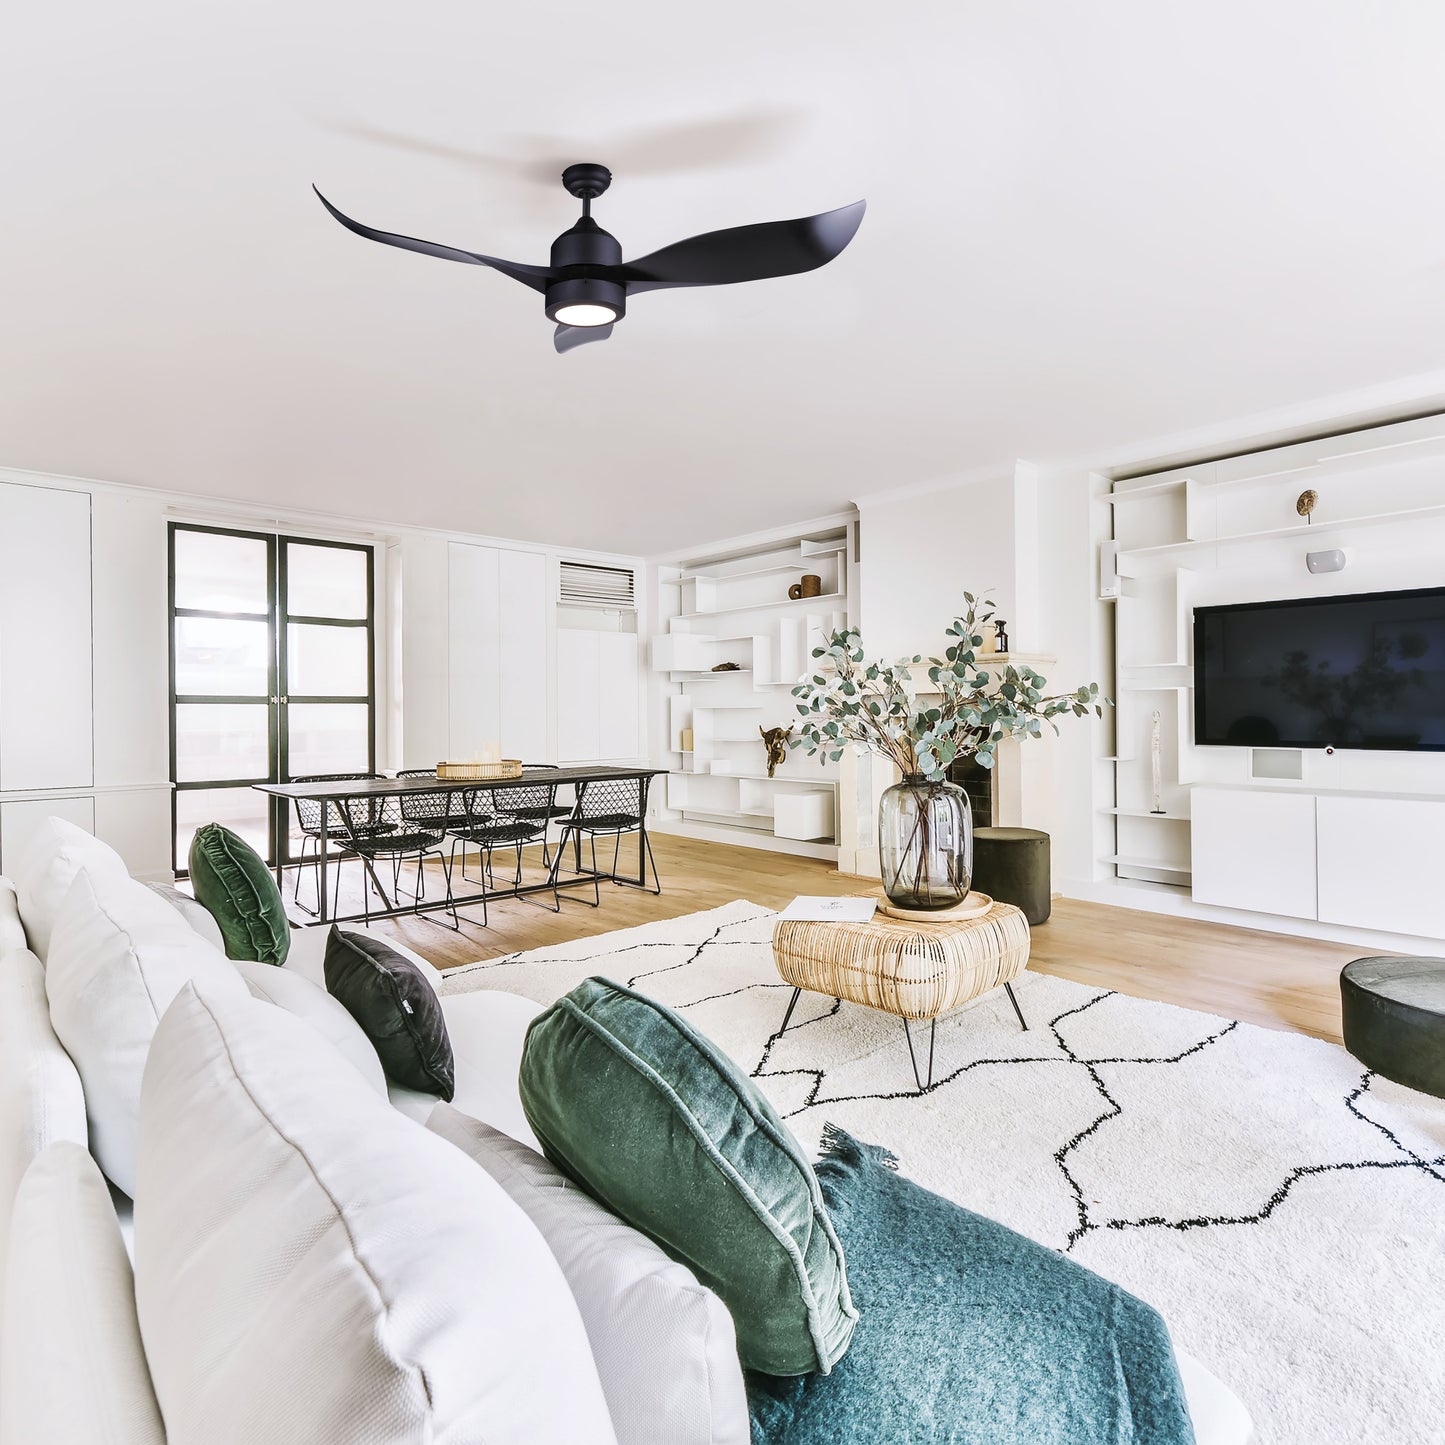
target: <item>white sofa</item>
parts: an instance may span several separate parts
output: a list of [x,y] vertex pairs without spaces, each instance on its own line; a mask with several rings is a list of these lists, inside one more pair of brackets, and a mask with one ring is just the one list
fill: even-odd
[[[220,983],[208,918],[189,913],[201,970],[161,1009],[140,1092],[135,1202],[102,1181],[87,1150],[132,1147],[105,1117],[113,1101],[86,1097],[77,1068],[53,1027],[42,951],[75,947],[64,908],[90,896],[77,877],[155,922],[110,852],[63,825],[39,836],[18,888],[0,878],[0,1445],[80,1442],[341,1445],[408,1440],[503,1445],[560,1438],[624,1445],[684,1438],[677,1424],[651,1431],[633,1360],[621,1399],[614,1341],[605,1349],[564,1257],[565,1282],[535,1228],[484,1171],[458,1151],[471,1118],[535,1150],[515,1085],[525,1032],[538,1007],[499,990],[442,997],[456,1064],[456,1100],[439,1132],[422,1128],[438,1100],[385,1085],[390,1109],[307,1014],[317,998],[282,999],[308,980],[323,995],[324,928],[296,931],[283,975],[262,976],[256,1000]],[[708,1401],[687,1438],[722,1445],[748,1441],[746,1408],[726,1311],[683,1270],[658,1259],[712,1304],[692,1313],[711,1327],[693,1397]],[[1180,1360],[1199,1445],[1244,1445],[1251,1427],[1240,1403],[1200,1365]],[[423,959],[392,941],[435,986],[441,976]]]

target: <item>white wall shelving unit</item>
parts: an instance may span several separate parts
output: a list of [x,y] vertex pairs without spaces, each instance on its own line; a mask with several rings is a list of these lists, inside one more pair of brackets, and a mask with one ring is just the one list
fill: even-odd
[[[1315,881],[1341,872],[1322,835],[1317,859],[1313,837],[1318,799],[1338,794],[1364,818],[1386,797],[1445,804],[1445,758],[1436,755],[1193,746],[1192,612],[1196,605],[1439,586],[1445,575],[1445,417],[1433,416],[1119,481],[1108,496],[1120,589],[1115,603],[1115,745],[1106,759],[1111,785],[1096,797],[1096,813],[1109,819],[1114,842],[1096,860],[1122,881],[1171,890],[1199,903],[1395,932],[1441,931],[1439,913],[1411,913],[1400,900],[1383,913],[1345,917],[1315,897]],[[1251,806],[1266,820],[1298,812],[1300,837],[1309,832],[1308,864],[1292,884],[1282,832],[1248,824]],[[1161,713],[1162,814],[1153,811],[1150,719]],[[1305,552],[1336,547],[1347,551],[1343,573],[1310,575]],[[1310,521],[1300,518],[1294,503],[1307,488],[1319,494]],[[1445,836],[1431,845],[1445,867]],[[1285,847],[1295,862],[1307,850]]]
[[[728,554],[701,557],[658,568],[663,628],[651,641],[649,666],[665,691],[667,762],[666,804],[683,830],[735,830],[740,842],[756,844],[764,838],[785,850],[823,857],[837,856],[837,768],[791,750],[770,780],[761,729],[789,725],[798,717],[790,692],[811,664],[811,651],[848,622],[850,526],[843,523]],[[807,573],[820,577],[820,595],[790,599],[787,590]]]

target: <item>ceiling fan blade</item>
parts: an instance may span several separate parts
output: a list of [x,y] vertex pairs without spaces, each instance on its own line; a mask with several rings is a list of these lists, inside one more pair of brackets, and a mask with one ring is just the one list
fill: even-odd
[[527,265],[401,235],[373,229],[350,218],[333,206],[314,184],[313,189],[331,215],[346,228],[367,239],[432,256],[470,264],[488,266],[544,294],[547,283],[555,277],[551,268]]
[[606,340],[613,332],[613,322],[605,325],[593,327],[580,327],[558,324],[554,333],[554,347],[558,353],[563,353],[589,342]]
[[662,288],[730,284],[805,272],[830,262],[849,244],[861,222],[867,203],[862,202],[810,217],[736,227],[703,234],[678,242],[644,257],[609,268],[610,277],[626,282],[629,294]]

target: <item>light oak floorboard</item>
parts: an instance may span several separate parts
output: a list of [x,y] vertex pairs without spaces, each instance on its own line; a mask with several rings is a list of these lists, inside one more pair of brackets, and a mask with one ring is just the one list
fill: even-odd
[[[1057,897],[1050,922],[1033,930],[1030,967],[1088,985],[1341,1042],[1338,970],[1363,951],[1356,947]],[[392,919],[379,926],[443,968],[687,914],[743,899],[777,909],[799,894],[847,894],[871,891],[869,880],[839,873],[826,862],[654,833],[652,839],[663,883],[661,896],[603,883],[601,907],[593,909],[576,900],[592,897],[590,888],[564,891],[560,915],[521,899],[491,903],[488,928],[481,928],[479,908],[464,909],[462,932],[423,918]],[[342,909],[360,908],[358,865],[348,861],[343,874]],[[622,866],[636,868],[636,841],[623,839]],[[529,849],[523,875],[540,878],[540,858]],[[440,896],[440,868],[428,866],[428,892]],[[599,862],[610,861],[612,848],[599,846]]]

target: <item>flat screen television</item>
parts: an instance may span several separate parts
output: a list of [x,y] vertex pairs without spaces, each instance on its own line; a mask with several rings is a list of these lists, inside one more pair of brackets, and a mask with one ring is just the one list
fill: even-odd
[[1445,587],[1203,607],[1194,609],[1195,742],[1200,745],[1416,751],[1445,751]]

